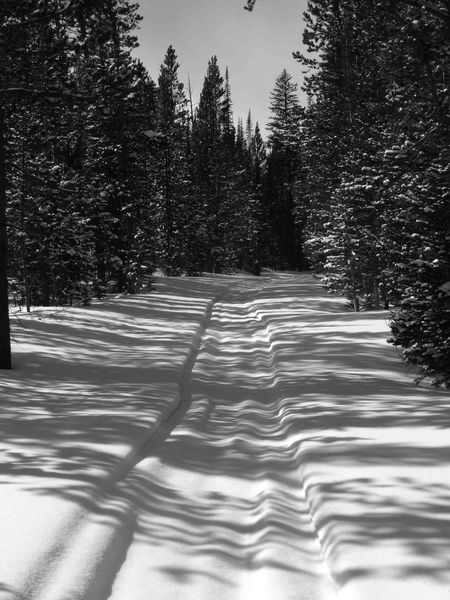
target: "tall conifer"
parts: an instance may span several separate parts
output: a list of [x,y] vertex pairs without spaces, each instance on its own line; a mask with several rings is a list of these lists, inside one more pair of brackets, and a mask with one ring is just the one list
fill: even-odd
[[158,131],[162,136],[159,146],[159,158],[158,185],[160,193],[159,220],[160,237],[159,242],[160,251],[159,264],[169,276],[180,274],[185,266],[186,242],[185,235],[186,219],[189,208],[186,203],[187,197],[186,179],[187,175],[187,162],[186,151],[189,133],[187,101],[184,91],[184,85],[179,81],[178,74],[179,66],[175,51],[171,45],[167,51],[164,61],[161,67],[158,83]]
[[273,264],[279,268],[297,269],[303,267],[303,260],[301,244],[300,231],[295,221],[295,199],[297,183],[300,176],[300,120],[301,114],[296,85],[287,71],[283,70],[276,80],[271,96],[270,108],[271,112],[268,127],[270,134],[268,139],[271,151],[268,158],[265,197],[266,210],[270,225],[268,243],[271,250]]

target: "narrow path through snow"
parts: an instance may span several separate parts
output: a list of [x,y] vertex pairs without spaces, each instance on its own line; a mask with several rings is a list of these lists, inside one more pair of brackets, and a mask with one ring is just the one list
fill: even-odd
[[[140,497],[135,537],[113,587],[112,600],[143,600],[151,597],[160,600],[204,600],[212,598],[227,600],[320,600],[330,595],[331,586],[325,571],[316,534],[313,528],[299,473],[299,451],[291,442],[283,424],[283,393],[277,372],[276,350],[270,336],[270,328],[258,313],[258,304],[270,282],[238,280],[226,296],[214,305],[210,321],[186,391],[192,398],[186,416],[163,445],[152,449],[150,458],[139,462]],[[133,476],[126,485],[133,486]]]

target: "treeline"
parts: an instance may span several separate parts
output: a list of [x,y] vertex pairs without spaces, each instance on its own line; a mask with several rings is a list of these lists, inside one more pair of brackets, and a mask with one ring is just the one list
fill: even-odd
[[198,104],[194,109],[190,84],[187,90],[179,77],[179,66],[174,48],[169,47],[155,82],[132,51],[137,47],[138,5],[126,0],[5,0],[0,6],[0,250],[0,367],[10,366],[8,302],[33,305],[88,303],[92,296],[100,297],[108,291],[135,292],[148,286],[157,267],[168,275],[187,275],[243,269],[258,273],[263,262],[277,268],[297,268],[304,264],[294,213],[295,164],[298,158],[278,135],[287,128],[285,121],[299,118],[298,100],[291,95],[288,102],[274,90],[272,132],[274,151],[268,156],[257,122],[254,126],[249,112],[245,125],[240,117],[235,126],[228,69],[222,76],[215,56],[209,60]]
[[156,267],[171,275],[223,272],[233,268],[257,269],[261,261],[294,268],[297,249],[292,237],[286,242],[282,220],[292,223],[292,197],[285,201],[288,219],[269,195],[263,192],[266,151],[258,124],[253,125],[250,112],[244,127],[241,118],[235,127],[228,69],[223,78],[215,56],[209,62],[198,105],[194,111],[190,90],[180,82],[176,51],[169,47],[155,83],[142,64],[131,55],[138,42],[134,34],[139,21],[137,6],[125,0],[94,0],[86,2],[26,0],[1,5],[1,42],[3,57],[1,72],[5,167],[3,186],[7,189],[10,293],[28,305],[79,302],[112,290],[134,292],[148,281]]
[[141,64],[132,58],[131,52],[137,43],[134,32],[139,20],[135,5],[122,1],[25,0],[21,2],[6,0],[0,7],[1,20],[0,39],[2,58],[0,80],[3,110],[4,150],[6,158],[5,183],[7,192],[8,256],[10,292],[29,306],[33,304],[68,303],[86,299],[93,293],[101,293],[113,277],[120,288],[130,287],[151,268],[152,254],[147,254],[156,232],[148,198],[154,191],[154,183],[149,174],[152,167],[152,151],[144,132],[154,127],[156,88]]
[[109,290],[134,292],[147,282],[156,267],[173,276],[255,264],[261,222],[260,177],[265,151],[258,127],[235,131],[228,74],[223,80],[215,57],[210,60],[197,111],[179,79],[177,58],[174,49],[169,47],[156,83],[131,53],[137,44],[135,30],[139,20],[136,5],[124,0],[95,0],[76,2],[68,0],[16,0],[2,3],[0,39],[2,54],[1,83],[4,172],[2,185],[7,192],[10,292],[28,304],[72,303]]
[[450,25],[448,1],[439,0],[420,2],[401,0],[316,0],[308,2],[303,40],[308,52],[307,56],[295,55],[307,70],[305,89],[308,95],[308,105],[303,114],[298,145],[302,163],[298,176],[302,180],[296,195],[296,210],[307,218],[303,239],[313,270],[324,278],[331,289],[345,293],[355,310],[395,308],[392,320],[392,343],[402,347],[407,360],[421,366],[424,374],[431,374],[439,382],[450,383],[450,255],[449,142]]

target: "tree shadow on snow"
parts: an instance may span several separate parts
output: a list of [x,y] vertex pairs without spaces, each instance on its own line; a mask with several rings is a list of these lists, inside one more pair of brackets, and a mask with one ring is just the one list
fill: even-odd
[[[443,470],[450,458],[450,447],[440,434],[450,427],[450,400],[445,392],[415,386],[410,375],[399,364],[397,352],[386,344],[385,314],[321,313],[305,310],[292,283],[288,291],[273,286],[248,307],[241,293],[215,310],[192,377],[192,405],[181,425],[157,452],[158,460],[181,474],[179,481],[158,484],[158,475],[149,475],[148,500],[152,517],[141,519],[137,535],[184,550],[186,558],[197,551],[206,560],[214,556],[231,564],[247,560],[258,569],[258,558],[270,538],[298,559],[298,540],[308,540],[312,534],[302,519],[302,505],[297,491],[303,486],[323,547],[338,586],[363,577],[405,578],[423,576],[436,581],[447,581],[450,564],[450,482],[440,480]],[[270,566],[288,573],[314,573],[308,551],[295,563],[274,560]],[[258,491],[247,503],[241,495],[232,492],[236,478],[244,486],[262,484],[268,495],[259,503]],[[191,474],[201,474],[211,481],[211,497],[195,489],[196,478]],[[349,549],[361,555],[353,568],[338,559]],[[392,546],[403,549],[390,560],[383,548]],[[385,563],[373,560],[374,552],[386,556]],[[277,515],[275,521],[267,523],[268,514]],[[262,534],[251,538],[255,528]],[[255,519],[245,520],[250,513]]]
[[[235,569],[267,569],[293,579],[302,576],[305,586],[317,576],[317,557],[310,551],[316,539],[310,524],[310,509],[337,584],[385,572],[406,578],[418,573],[419,562],[424,575],[439,580],[450,570],[450,482],[433,480],[424,489],[421,472],[448,464],[449,446],[438,441],[414,442],[415,431],[442,432],[450,427],[450,400],[442,391],[416,387],[400,365],[396,351],[385,343],[384,313],[346,314],[343,301],[326,295],[306,276],[270,275],[257,280],[243,278],[214,309],[187,392],[192,405],[182,422],[156,451],[138,456],[144,461],[113,493],[127,501],[139,517],[133,534],[155,557],[155,571],[181,588],[194,578],[217,578],[216,585],[229,585],[222,572],[206,568],[210,564],[225,564]],[[114,331],[107,327],[109,316],[94,306],[82,317],[64,316],[60,323],[44,320],[34,323],[29,339],[39,334],[44,350],[38,358],[24,352],[18,371],[2,378],[12,391],[1,399],[5,425],[0,427],[0,439],[5,443],[6,459],[0,469],[0,481],[18,480],[33,493],[56,495],[94,512],[103,523],[124,519],[117,503],[94,504],[93,492],[123,458],[119,449],[132,439],[143,442],[154,419],[178,392],[180,355],[187,352],[196,324],[211,298],[223,288],[225,279],[194,281],[188,295],[182,280],[161,280],[156,298],[144,297],[137,305],[126,298],[107,305],[107,312],[114,315]],[[392,564],[358,563],[353,569],[337,560],[345,548],[380,548],[393,541],[405,548],[402,561]],[[170,565],[157,558],[161,548],[169,548],[185,565]],[[27,330],[20,335],[21,343],[27,344]],[[61,485],[48,484],[60,478]],[[404,433],[396,440],[396,429]]]

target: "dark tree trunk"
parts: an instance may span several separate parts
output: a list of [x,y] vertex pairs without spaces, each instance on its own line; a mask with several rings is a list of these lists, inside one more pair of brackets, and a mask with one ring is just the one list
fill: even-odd
[[5,125],[3,107],[0,100],[0,369],[11,369],[11,363],[10,327],[9,320],[8,288],[7,275],[7,239],[6,216],[6,179],[5,156]]

